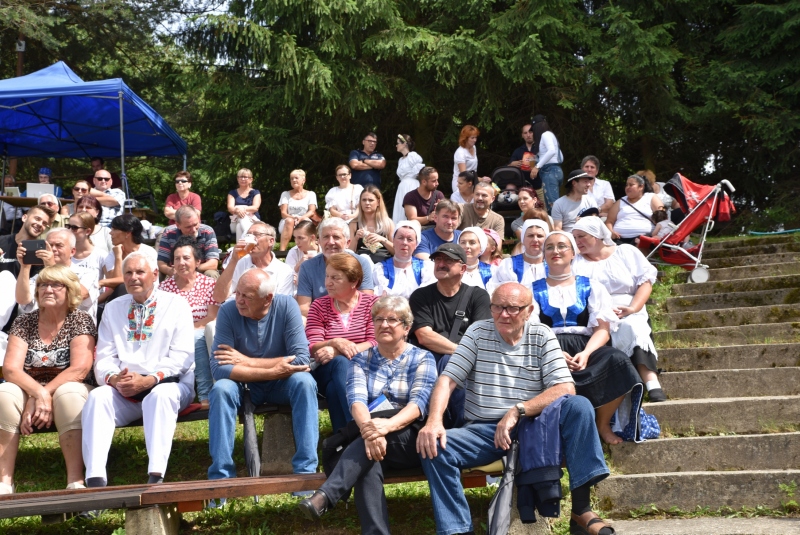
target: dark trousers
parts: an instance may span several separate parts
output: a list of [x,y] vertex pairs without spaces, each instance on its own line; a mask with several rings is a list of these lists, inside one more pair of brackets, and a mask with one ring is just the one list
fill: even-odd
[[[443,420],[444,427],[447,429],[463,427],[464,422],[465,390],[462,388],[456,388],[450,396]],[[437,366],[437,373],[441,375],[450,359],[451,354],[441,355],[433,352]]]
[[407,469],[421,465],[416,449],[416,440],[417,430],[410,426],[386,436],[386,455],[383,461],[379,462],[368,459],[363,438],[359,437],[347,446],[334,469],[320,489],[326,493],[332,505],[336,503],[354,488],[355,494],[355,502],[360,521],[362,535],[389,535],[389,518],[383,484],[385,469]]

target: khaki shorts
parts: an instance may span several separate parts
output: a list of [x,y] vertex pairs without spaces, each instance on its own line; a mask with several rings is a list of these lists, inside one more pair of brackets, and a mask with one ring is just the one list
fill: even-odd
[[[58,387],[53,396],[53,419],[59,435],[71,430],[81,429],[81,413],[92,387],[83,383],[68,382]],[[21,416],[29,396],[16,384],[5,382],[0,385],[0,429],[15,434],[19,433]]]

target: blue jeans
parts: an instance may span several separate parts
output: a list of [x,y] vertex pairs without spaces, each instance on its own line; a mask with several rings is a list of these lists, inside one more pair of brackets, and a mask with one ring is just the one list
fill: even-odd
[[207,400],[211,389],[213,385],[213,381],[209,363],[208,347],[206,343],[205,334],[205,328],[195,329],[194,337],[195,343],[195,376],[197,399],[200,401]]
[[545,198],[547,206],[547,212],[550,213],[553,205],[560,195],[560,188],[563,181],[563,172],[559,164],[547,164],[540,169],[538,175],[542,180],[543,186],[545,190]]
[[[439,448],[437,457],[430,459],[422,459],[422,468],[428,479],[433,504],[437,535],[449,535],[473,531],[469,507],[460,481],[461,469],[485,465],[502,458],[507,452],[494,447],[494,434],[498,422],[475,422],[458,429],[447,430],[446,449]],[[604,458],[595,423],[594,410],[587,398],[572,396],[562,404],[559,424],[571,490],[588,483],[594,485],[609,474]]]
[[348,370],[350,363],[349,359],[341,355],[337,355],[330,361],[318,367],[311,373],[317,384],[319,392],[323,394],[327,401],[332,427],[334,432],[345,426],[352,418],[347,400],[346,387]]
[[[451,393],[443,420],[444,425],[446,429],[462,427],[464,424],[464,411],[466,392],[464,388],[457,388]],[[441,355],[437,353],[433,353],[436,360],[437,374],[441,375],[445,369],[452,355],[448,354]]]
[[[292,375],[286,379],[248,383],[251,393],[251,400],[256,405],[267,403],[291,405],[293,431],[296,447],[296,452],[292,459],[293,473],[316,473],[318,464],[317,447],[319,437],[318,408],[316,385],[314,380],[309,373],[300,372]],[[216,479],[236,477],[236,467],[233,460],[234,441],[238,412],[242,402],[243,387],[241,383],[228,379],[220,379],[212,387],[209,399],[209,449],[212,459],[212,463],[208,470],[208,479]]]

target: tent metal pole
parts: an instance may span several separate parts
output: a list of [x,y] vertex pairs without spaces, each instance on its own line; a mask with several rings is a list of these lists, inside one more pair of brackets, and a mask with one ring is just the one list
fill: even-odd
[[6,174],[7,159],[7,155],[5,154],[3,155],[2,164],[2,174],[0,174],[0,178],[4,178]]
[[187,169],[187,156],[185,153],[183,156],[183,171],[186,171]]
[[126,201],[123,208],[127,207],[128,211],[131,212],[131,206],[127,201],[130,197],[130,191],[125,170],[125,158],[124,135],[124,114],[123,109],[124,107],[123,92],[119,90],[118,94],[119,102],[120,128],[120,142],[121,164],[121,178],[126,196]]

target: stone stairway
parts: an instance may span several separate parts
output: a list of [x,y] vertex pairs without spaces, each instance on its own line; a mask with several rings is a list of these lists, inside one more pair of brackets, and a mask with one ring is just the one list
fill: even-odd
[[[708,244],[703,262],[710,266],[710,282],[699,284],[675,284],[665,306],[667,313],[661,316],[668,328],[655,335],[662,372],[661,381],[669,398],[668,402],[645,405],[645,411],[656,415],[662,427],[662,438],[640,444],[626,443],[609,448],[613,475],[596,488],[600,506],[613,518],[628,518],[631,511],[649,509],[695,511],[698,507],[711,509],[765,506],[779,511],[790,498],[778,485],[800,484],[800,281],[800,243],[790,236],[738,240]],[[640,520],[615,523],[620,534],[661,532],[661,528]]]

